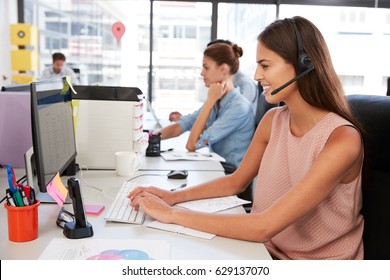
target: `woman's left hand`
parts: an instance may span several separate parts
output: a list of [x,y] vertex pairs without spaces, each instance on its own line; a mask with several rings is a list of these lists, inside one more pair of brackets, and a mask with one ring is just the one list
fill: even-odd
[[173,210],[171,206],[161,199],[154,195],[145,191],[144,191],[139,194],[130,202],[133,207],[141,207],[144,211],[147,214],[160,221],[164,223],[172,223],[172,217]]

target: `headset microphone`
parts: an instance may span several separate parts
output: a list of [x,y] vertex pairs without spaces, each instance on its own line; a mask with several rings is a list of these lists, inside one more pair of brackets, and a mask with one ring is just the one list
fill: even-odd
[[271,96],[276,94],[294,82],[301,78],[307,74],[315,68],[309,56],[305,51],[303,47],[302,40],[299,32],[294,18],[291,18],[287,20],[292,24],[296,37],[298,49],[298,56],[297,58],[298,62],[298,66],[300,73],[294,78],[284,84],[278,88],[271,92]]
[[288,86],[299,79],[307,74],[314,69],[314,66],[307,69],[306,70],[295,77],[278,88],[271,92],[271,95],[274,95]]

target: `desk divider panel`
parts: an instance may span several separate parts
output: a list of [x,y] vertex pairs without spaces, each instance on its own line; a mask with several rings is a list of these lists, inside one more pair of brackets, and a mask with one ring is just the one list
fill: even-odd
[[115,169],[115,158],[114,153],[118,151],[132,151],[142,153],[145,146],[148,140],[143,132],[143,121],[142,123],[143,112],[142,92],[138,88],[128,87],[86,86],[85,86],[74,86],[76,93],[72,94],[77,156],[76,161],[81,167],[85,167],[89,169]]

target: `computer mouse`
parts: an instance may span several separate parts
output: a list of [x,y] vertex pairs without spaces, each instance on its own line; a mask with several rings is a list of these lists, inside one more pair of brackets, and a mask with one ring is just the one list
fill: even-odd
[[170,171],[167,175],[168,179],[186,179],[188,175],[188,171],[186,170],[174,170]]

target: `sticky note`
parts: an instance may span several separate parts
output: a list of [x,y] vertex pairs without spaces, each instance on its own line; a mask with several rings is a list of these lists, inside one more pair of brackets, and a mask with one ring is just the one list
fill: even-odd
[[47,187],[47,191],[52,198],[56,201],[58,205],[62,206],[67,196],[68,192],[67,188],[64,186],[60,178],[59,173],[57,173],[55,177],[53,179],[48,185]]
[[66,78],[66,84],[64,86],[65,91],[67,91],[70,86],[71,91],[75,94],[77,94],[77,93],[74,89],[71,82],[71,76],[67,75]]
[[85,210],[86,214],[91,215],[96,215],[96,216],[100,215],[105,208],[105,206],[103,205],[85,205]]

